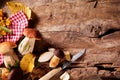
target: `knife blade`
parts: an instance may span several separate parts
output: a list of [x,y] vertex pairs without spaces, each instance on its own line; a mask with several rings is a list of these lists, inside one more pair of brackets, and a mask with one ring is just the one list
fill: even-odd
[[71,63],[75,61],[79,58],[85,53],[86,49],[84,49],[82,50],[76,54],[74,55],[73,56],[70,62],[67,62],[63,63],[62,69],[64,69],[70,65]]
[[67,68],[71,63],[75,61],[83,55],[86,51],[86,49],[81,50],[79,53],[78,53],[74,55],[73,56],[70,62],[68,62],[62,63],[64,64],[60,67],[54,69],[49,72],[39,79],[40,80],[48,80],[54,76],[56,74],[62,70]]

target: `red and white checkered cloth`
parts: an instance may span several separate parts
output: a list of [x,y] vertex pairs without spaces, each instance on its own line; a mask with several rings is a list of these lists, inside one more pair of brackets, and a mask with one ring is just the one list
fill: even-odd
[[[26,16],[23,11],[20,11],[18,12],[12,16],[10,17],[11,25],[10,24],[9,29],[13,30],[12,31],[12,34],[9,34],[1,38],[0,37],[0,42],[9,41],[15,42],[19,40],[19,39],[22,35],[24,28],[28,26],[28,20]],[[0,66],[3,62],[3,55],[0,54]]]

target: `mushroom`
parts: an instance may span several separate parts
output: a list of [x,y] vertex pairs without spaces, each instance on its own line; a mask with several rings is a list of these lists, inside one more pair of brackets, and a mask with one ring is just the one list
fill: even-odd
[[25,28],[23,32],[23,34],[25,37],[21,42],[18,47],[18,51],[19,51],[21,55],[25,55],[27,53],[31,52],[32,53],[34,48],[35,40],[40,40],[41,38],[41,37],[39,33],[36,29],[29,28]]
[[69,61],[71,60],[71,55],[69,51],[64,51],[65,57],[66,60]]
[[52,58],[54,54],[55,48],[51,48],[47,49],[50,50],[41,54],[38,60],[38,62],[44,62],[48,61]]
[[64,55],[63,51],[59,50],[60,49],[55,49],[54,54],[54,55],[50,61],[49,66],[50,67],[55,67],[59,64],[60,60],[60,59],[64,57]]
[[19,62],[18,56],[16,54],[13,49],[14,48],[18,46],[13,42],[3,42],[1,43],[0,44],[0,54],[3,54],[4,56],[4,63],[7,68],[10,66],[15,66],[13,65],[17,62]]
[[60,77],[60,80],[70,80],[70,74],[69,76],[68,72],[64,72]]
[[48,61],[52,58],[53,54],[52,52],[43,52],[45,53],[41,54],[38,60],[38,62],[44,62]]

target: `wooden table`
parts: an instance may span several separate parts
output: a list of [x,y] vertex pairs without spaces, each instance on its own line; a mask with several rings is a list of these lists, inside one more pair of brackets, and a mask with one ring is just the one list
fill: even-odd
[[[104,78],[120,78],[120,30],[120,1],[118,0],[13,0],[11,1],[21,2],[28,6],[32,9],[33,13],[34,16],[32,21],[30,22],[30,26],[28,27],[33,27],[39,30],[44,40],[40,44],[45,47],[48,44],[58,48],[69,51],[73,54],[74,54],[84,48],[88,49],[87,50],[86,54],[80,59],[76,62],[78,62],[77,66],[81,66],[78,68],[73,68],[67,71],[71,74],[71,80],[98,80]],[[2,0],[1,5],[5,12],[11,13],[5,5],[5,2],[10,0]]]

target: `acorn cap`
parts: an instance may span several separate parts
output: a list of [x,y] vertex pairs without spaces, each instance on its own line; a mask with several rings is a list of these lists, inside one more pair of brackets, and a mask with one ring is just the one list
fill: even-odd
[[35,38],[36,40],[40,40],[41,39],[41,35],[40,35],[39,31],[38,31],[35,29],[29,28],[25,28],[23,32],[23,35],[29,38]]
[[0,54],[4,54],[11,51],[11,49],[16,48],[18,46],[13,42],[11,42],[7,41],[9,42],[4,42],[0,43]]
[[56,49],[55,48],[54,55],[60,58],[63,58],[64,56],[64,54],[62,50]]

